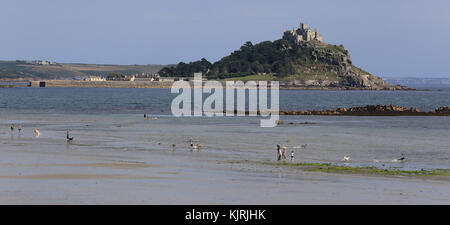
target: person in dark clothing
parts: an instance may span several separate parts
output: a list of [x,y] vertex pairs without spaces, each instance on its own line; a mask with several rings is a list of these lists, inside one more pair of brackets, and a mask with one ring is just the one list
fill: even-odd
[[66,139],[68,142],[73,140],[73,137],[70,137],[69,130],[67,130],[66,135]]
[[281,159],[281,147],[280,143],[277,143],[277,160],[280,161]]

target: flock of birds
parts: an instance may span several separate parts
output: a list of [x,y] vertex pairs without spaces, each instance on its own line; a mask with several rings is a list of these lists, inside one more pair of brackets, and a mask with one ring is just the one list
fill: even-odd
[[[402,152],[400,158],[392,159],[391,162],[394,163],[402,162],[407,158],[404,156],[404,152],[403,154]],[[344,156],[342,160],[340,161],[345,162],[349,162],[351,161],[350,156]],[[374,159],[373,162],[375,163],[379,163],[380,161],[381,160]]]
[[[401,153],[401,156],[398,158],[397,158],[390,160],[390,162],[395,163],[403,162],[406,158],[404,154],[405,153]],[[296,146],[295,146],[291,148],[298,149],[306,149],[308,145],[309,144],[302,144],[304,145]],[[350,162],[351,160],[350,156],[345,156],[340,160],[343,162]],[[373,161],[374,163],[378,163],[382,161],[375,159]],[[289,139],[287,142],[291,142]]]
[[[395,163],[403,162],[406,158],[404,154],[405,153],[401,153],[401,156],[398,158],[390,160],[390,162]],[[302,144],[304,145],[296,146],[295,146],[291,148],[298,149],[306,149],[308,145],[309,144]],[[351,160],[350,156],[345,156],[340,160],[343,162],[350,162]],[[374,163],[378,163],[382,161],[375,159],[373,161]],[[293,142],[291,140],[287,140],[288,144],[289,143]]]

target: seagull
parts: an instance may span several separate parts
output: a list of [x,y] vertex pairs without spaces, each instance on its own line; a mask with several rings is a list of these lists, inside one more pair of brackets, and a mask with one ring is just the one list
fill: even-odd
[[373,162],[375,163],[379,163],[380,161],[376,159],[374,159]]
[[401,153],[401,157],[398,159],[394,159],[390,162],[401,162],[407,158],[404,157],[404,153]]
[[346,162],[350,161],[350,157],[348,156],[344,156],[342,160],[340,161],[346,161]]
[[301,145],[301,148],[306,149],[307,145],[308,144],[303,144],[305,145]]

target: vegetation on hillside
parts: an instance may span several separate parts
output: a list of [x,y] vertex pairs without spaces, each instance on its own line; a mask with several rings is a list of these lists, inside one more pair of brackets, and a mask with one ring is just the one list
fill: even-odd
[[338,46],[316,41],[303,42],[299,44],[295,44],[285,40],[280,39],[275,41],[265,41],[254,45],[250,42],[247,42],[236,51],[214,63],[210,63],[205,59],[188,63],[181,62],[175,66],[162,68],[158,73],[162,76],[190,77],[195,72],[201,72],[206,75],[209,79],[228,79],[257,76],[266,79],[269,77],[282,80],[303,79],[341,80],[341,76],[345,75],[350,70],[359,73],[370,74],[352,65],[348,51],[341,45]]
[[17,60],[19,61],[0,61],[0,79],[19,79],[17,78],[27,79],[80,79],[84,77],[93,75],[102,76],[106,76],[110,73],[133,74],[140,73],[152,74],[156,73],[165,65],[115,65],[93,64],[71,64],[59,63],[51,65],[38,65]]

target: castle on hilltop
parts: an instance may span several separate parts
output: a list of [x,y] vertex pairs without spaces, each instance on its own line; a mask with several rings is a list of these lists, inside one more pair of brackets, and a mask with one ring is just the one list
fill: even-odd
[[307,41],[316,40],[322,42],[322,37],[320,33],[315,29],[313,30],[309,28],[308,27],[306,23],[301,22],[300,24],[300,28],[296,30],[292,29],[293,30],[285,30],[283,34],[283,39],[292,42],[297,43],[297,44],[303,41]]

